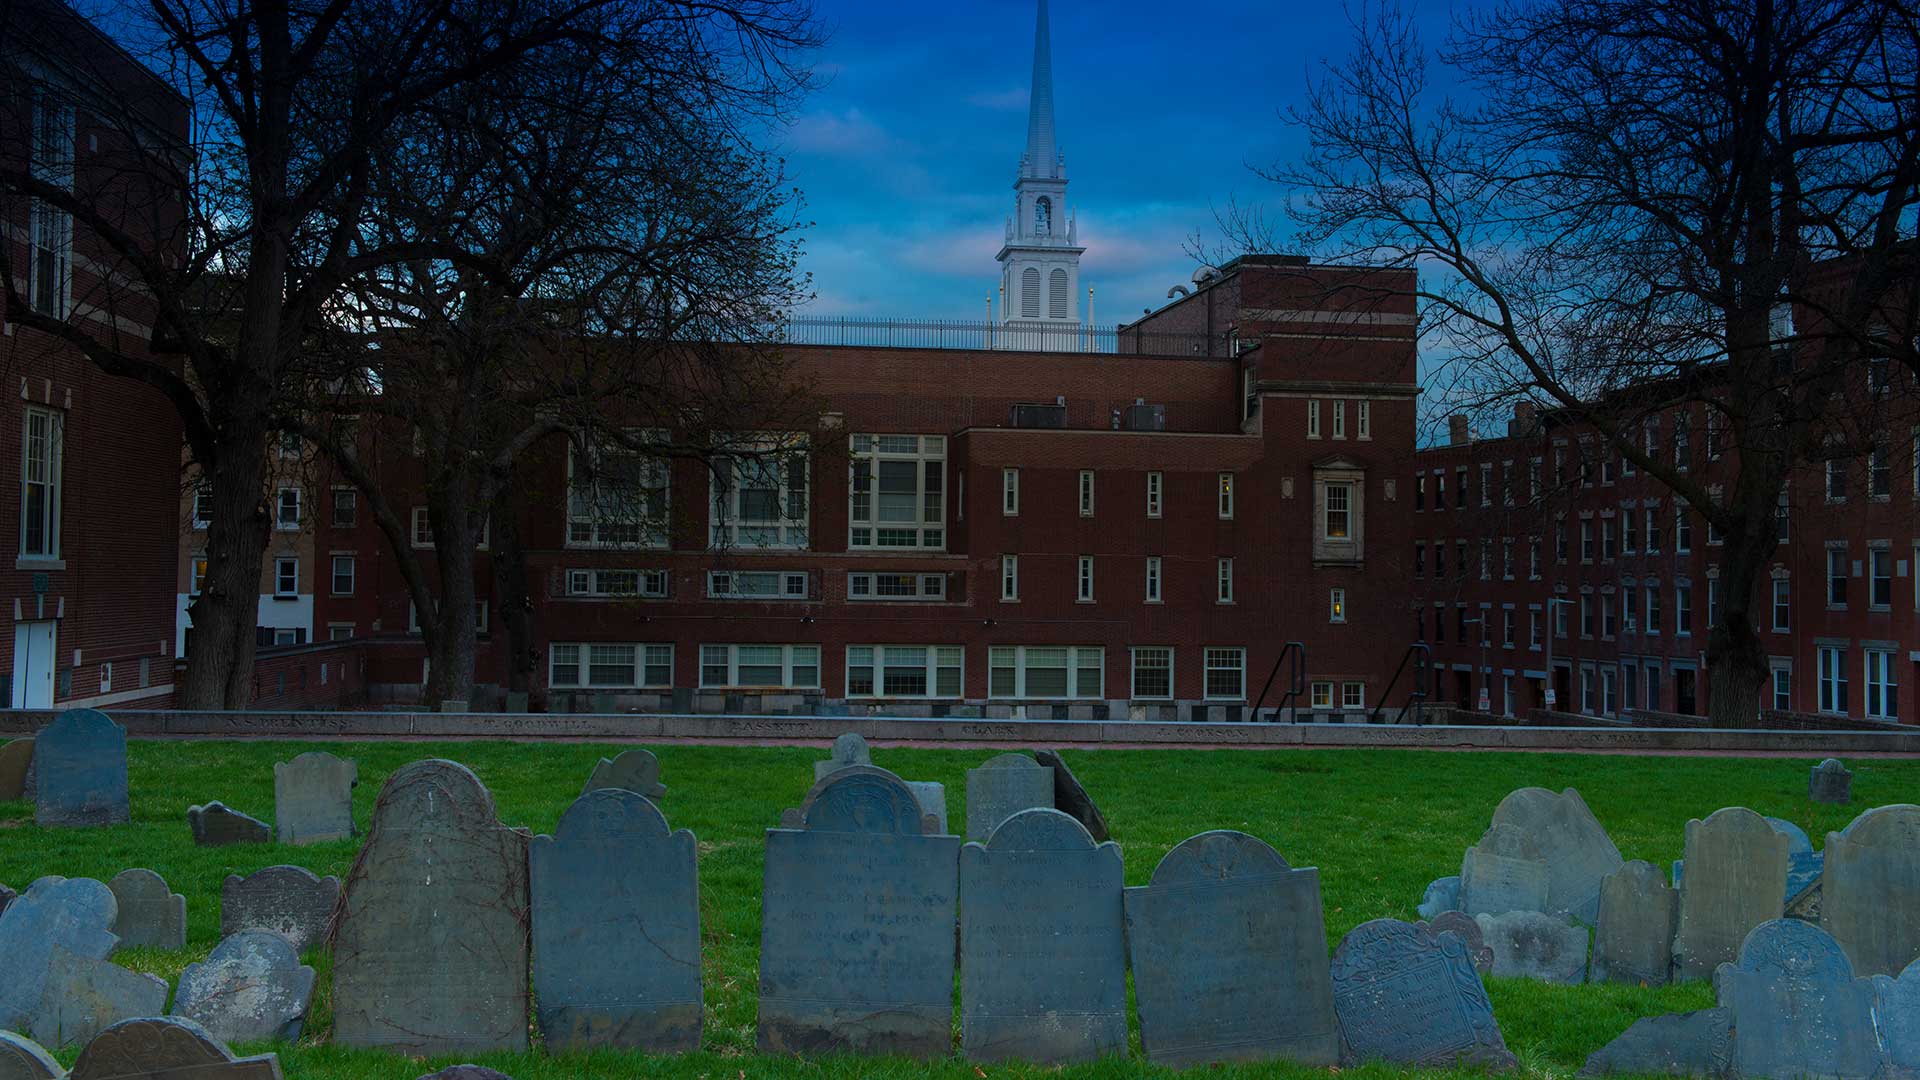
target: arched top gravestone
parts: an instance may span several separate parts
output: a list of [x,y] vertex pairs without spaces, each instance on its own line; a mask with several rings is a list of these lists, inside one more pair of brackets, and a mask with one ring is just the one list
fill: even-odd
[[852,765],[833,771],[817,781],[798,808],[789,808],[782,816],[782,828],[826,832],[889,833],[900,835],[935,835],[938,831],[936,816],[925,813],[915,793],[895,774],[874,766]]
[[1714,978],[1720,1004],[1731,1009],[1734,1029],[1734,1073],[1745,1080],[1794,1080],[1801,1077],[1824,1077],[1839,1080],[1869,1080],[1880,1071],[1879,1039],[1873,1014],[1874,990],[1871,980],[1856,977],[1841,945],[1823,930],[1801,920],[1775,919],[1756,926],[1741,945],[1736,963],[1723,965]]
[[1674,943],[1675,977],[1682,979],[1709,977],[1721,963],[1733,960],[1751,929],[1783,915],[1790,837],[1775,830],[1762,816],[1742,806],[1719,809],[1705,819],[1690,819],[1685,828],[1685,872],[1680,890],[1679,915]]
[[73,709],[62,712],[35,736],[33,763],[36,807],[35,822],[42,826],[91,826],[124,823],[130,820],[125,732],[104,713],[91,709]]
[[1457,935],[1439,933],[1397,920],[1379,918],[1356,927],[1337,946],[1331,964],[1334,1005],[1345,1046],[1344,1060],[1355,1063],[1377,1060],[1396,1064],[1439,1067],[1467,1063],[1505,1070],[1518,1065],[1506,1046],[1490,1003],[1464,943]]
[[39,1044],[28,1038],[10,1031],[0,1031],[0,1080],[56,1080],[64,1074],[57,1061]]
[[984,840],[1007,818],[1024,810],[1037,807],[1052,808],[1054,803],[1054,773],[1024,754],[1005,752],[966,772],[967,801],[966,814],[968,839]]
[[1213,830],[1194,835],[1168,851],[1157,864],[1150,878],[1149,885],[1174,885],[1220,881],[1285,873],[1293,869],[1271,845],[1249,834],[1233,830]]
[[1539,787],[1517,789],[1502,800],[1492,816],[1492,826],[1513,825],[1528,835],[1538,853],[1532,857],[1545,861],[1548,872],[1548,894],[1544,910],[1549,913],[1566,912],[1591,925],[1596,919],[1601,882],[1624,862],[1619,850],[1576,789],[1570,787],[1557,794]]
[[1920,956],[1920,805],[1896,804],[1871,809],[1857,816],[1843,831],[1828,834],[1821,889],[1820,925],[1838,941],[1860,975],[1890,975],[1903,970]]
[[316,976],[315,969],[301,964],[291,944],[278,934],[262,931],[244,931],[224,938],[203,961],[187,966],[181,974],[172,1012],[202,1024],[215,1038],[225,1042],[245,1042],[265,1040],[298,1041],[310,1003]]
[[[1040,852],[1049,851],[1079,851],[1095,849],[1096,842],[1082,823],[1062,811],[1045,808],[1035,808],[1010,816],[995,829],[984,845],[991,850]],[[976,841],[968,846],[982,846]],[[1118,845],[1111,845],[1117,853]]]
[[1827,758],[1811,768],[1809,778],[1809,797],[1811,801],[1830,804],[1845,804],[1850,802],[1852,774],[1839,759]]
[[8,959],[6,978],[0,978],[0,1030],[28,1031],[42,1000],[55,947],[83,958],[105,960],[118,941],[110,929],[117,915],[117,902],[107,886],[95,880],[48,876],[37,880],[0,915],[0,956]]
[[27,797],[27,778],[32,761],[34,742],[32,736],[12,740],[0,745],[0,801],[11,801]]
[[1920,960],[1915,960],[1896,978],[1885,975],[1873,976],[1876,1000],[1876,1015],[1879,1019],[1890,1079],[1905,1080],[1920,1076]]
[[856,733],[848,732],[837,737],[827,760],[814,762],[816,782],[839,770],[856,765],[871,765],[871,757],[869,748],[864,738]]
[[238,1059],[199,1024],[177,1017],[129,1019],[113,1025],[92,1039],[82,1051],[67,1080],[213,1080],[282,1080],[277,1055],[267,1054]]
[[186,935],[185,896],[171,892],[166,881],[151,869],[137,868],[122,871],[107,884],[115,898],[117,912],[112,932],[119,938],[118,947],[152,946],[167,949],[184,948]]
[[656,756],[646,749],[631,749],[623,752],[612,759],[600,758],[581,793],[610,788],[630,791],[656,802],[666,795],[666,787],[659,782],[660,765]]

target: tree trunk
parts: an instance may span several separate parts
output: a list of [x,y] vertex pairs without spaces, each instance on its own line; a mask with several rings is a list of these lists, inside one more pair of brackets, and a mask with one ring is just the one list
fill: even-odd
[[1750,728],[1757,724],[1762,693],[1769,676],[1768,655],[1758,636],[1752,613],[1777,544],[1770,491],[1778,491],[1778,472],[1759,464],[1747,464],[1735,493],[1736,511],[1726,531],[1719,566],[1719,616],[1709,630],[1707,646],[1708,723],[1714,728]]
[[207,574],[189,610],[192,631],[185,675],[177,699],[179,707],[190,709],[245,709],[253,703],[252,670],[256,644],[260,582],[264,553],[272,526],[270,511],[263,506],[265,425],[262,418],[250,413],[236,416],[219,431],[215,461],[201,464],[210,482],[213,505],[207,536]]
[[1750,728],[1756,726],[1769,674],[1768,658],[1755,633],[1746,611],[1724,613],[1722,623],[1711,631],[1708,648],[1708,711],[1710,726],[1717,728]]
[[461,496],[441,496],[441,506],[429,508],[433,519],[438,585],[437,610],[430,615],[436,623],[427,643],[430,663],[425,705],[436,709],[445,703],[457,703],[466,708],[472,697],[477,646],[473,568],[476,535],[468,513],[464,490]]
[[518,529],[521,501],[515,478],[510,474],[499,487],[490,515],[492,526],[491,548],[497,613],[506,641],[507,679],[506,689],[512,693],[530,693],[534,666],[529,595],[525,552]]

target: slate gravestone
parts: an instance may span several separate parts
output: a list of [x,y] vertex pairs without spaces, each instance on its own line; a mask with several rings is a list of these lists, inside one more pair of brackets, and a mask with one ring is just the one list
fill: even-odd
[[967,843],[960,852],[960,949],[963,1053],[972,1060],[1062,1064],[1125,1054],[1127,1049],[1126,968],[1122,918],[1123,867],[1119,847],[1111,841],[1097,846],[1080,822],[1060,811],[1042,808],[1023,811],[1001,823],[987,844]]
[[1886,975],[1873,976],[1876,1004],[1876,1016],[1881,1026],[1881,1035],[1886,1067],[1886,1080],[1915,1080],[1920,1077],[1920,959],[1905,969],[1897,979]]
[[656,802],[666,795],[666,787],[659,782],[660,766],[655,755],[646,749],[634,749],[623,752],[612,759],[600,758],[581,793],[609,788],[630,791]]
[[272,830],[266,823],[214,801],[203,806],[191,806],[187,812],[187,819],[195,844],[201,846],[223,846],[239,844],[268,843],[272,838]]
[[277,1056],[271,1053],[239,1059],[197,1024],[177,1017],[153,1017],[128,1020],[110,1027],[92,1040],[81,1053],[67,1080],[282,1080]]
[[986,841],[1001,822],[1021,811],[1033,808],[1052,808],[1054,784],[1052,771],[1023,754],[1008,753],[996,756],[981,766],[966,771],[966,811],[968,840]]
[[836,738],[829,759],[814,763],[816,783],[836,771],[854,765],[871,765],[870,751],[864,738],[856,733],[844,733]]
[[1451,934],[1458,937],[1466,947],[1476,971],[1483,975],[1493,973],[1494,951],[1487,945],[1482,928],[1476,918],[1456,910],[1441,911],[1425,926],[1437,935]]
[[33,770],[36,803],[35,822],[42,826],[94,826],[124,823],[130,821],[125,731],[104,714],[94,709],[65,710],[34,737]]
[[1738,962],[1722,969],[1714,979],[1720,1006],[1731,1008],[1735,1031],[1733,1067],[1742,1080],[1800,1080],[1805,1077],[1868,1080],[1878,1072],[1881,1064],[1874,1018],[1874,986],[1870,979],[1856,978],[1840,945],[1819,928],[1798,920],[1776,919],[1757,926],[1741,946]]
[[838,1051],[934,1058],[950,1053],[959,837],[929,834],[932,822],[912,792],[894,774],[870,766],[848,765],[818,781],[801,806],[783,815],[788,827],[768,830],[766,841],[757,1044],[762,1052],[805,1053]]
[[1428,885],[1416,910],[1423,919],[1433,919],[1443,912],[1460,911],[1461,876],[1456,875],[1437,879]]
[[1838,759],[1828,758],[1813,766],[1810,771],[1808,798],[1812,801],[1829,804],[1848,804],[1850,800],[1852,774]]
[[356,762],[322,752],[306,752],[289,761],[275,763],[275,821],[277,837],[280,843],[302,845],[354,837],[355,829],[352,813],[352,790],[358,783]]
[[33,1037],[44,1046],[56,1048],[82,1044],[113,1024],[129,1018],[158,1015],[164,1011],[169,985],[159,976],[131,971],[105,960],[76,954],[57,944],[51,947],[42,996],[28,1027]]
[[1544,911],[1548,908],[1551,885],[1550,871],[1531,835],[1514,825],[1498,824],[1486,831],[1479,843],[1464,853],[1460,877],[1460,909],[1470,915],[1497,914],[1513,911]]
[[1669,981],[1673,955],[1673,940],[1678,917],[1678,895],[1667,883],[1659,869],[1649,862],[1637,860],[1626,863],[1603,881],[1591,967],[1591,978],[1593,982],[1611,981],[1631,984],[1662,985]]
[[151,946],[170,950],[184,948],[186,937],[185,897],[171,892],[165,880],[153,870],[141,868],[125,870],[115,876],[107,885],[115,897],[117,914],[111,931],[119,938],[118,947]]
[[938,834],[945,834],[949,832],[945,792],[943,783],[933,782],[902,780],[915,795],[922,808],[923,813],[933,818],[935,826],[931,831]]
[[1920,806],[1899,804],[1874,808],[1860,815],[1841,832],[1829,834],[1825,850],[1826,863],[1821,888],[1820,925],[1841,944],[1856,973],[1864,976],[1896,974],[1920,956]]
[[[1788,873],[1784,896],[1788,917],[1805,917],[1809,909],[1806,901],[1810,891],[1816,896],[1824,867],[1824,853],[1815,851],[1807,834],[1798,825],[1780,818],[1766,817],[1768,824],[1788,838]],[[1680,858],[1672,863],[1672,881],[1677,890],[1682,883],[1685,860]],[[1818,921],[1817,898],[1810,906],[1812,921]]]
[[1596,919],[1601,881],[1624,862],[1614,843],[1576,790],[1570,787],[1557,795],[1542,788],[1523,788],[1510,793],[1495,810],[1492,825],[1513,825],[1529,837],[1536,857],[1545,861],[1549,872],[1549,893],[1543,911],[1550,913],[1566,912],[1590,926]]
[[1343,1062],[1356,1063],[1376,1060],[1406,1065],[1449,1066],[1460,1062],[1502,1071],[1518,1064],[1507,1048],[1481,982],[1460,939],[1393,919],[1376,919],[1358,926],[1341,940],[1330,965],[1334,1005],[1344,1043]]
[[57,947],[82,957],[105,960],[118,942],[110,930],[117,913],[113,893],[99,881],[48,876],[36,881],[0,914],[0,957],[7,959],[5,977],[0,979],[0,1030],[28,1031],[45,991],[53,950]]
[[40,1045],[22,1035],[8,1031],[0,1031],[0,1080],[56,1080],[64,1074],[57,1061]]
[[1685,849],[1686,870],[1680,890],[1679,914],[1674,943],[1674,978],[1682,980],[1710,977],[1718,965],[1735,959],[1748,932],[1765,921],[1781,918],[1783,910],[1789,840],[1749,808],[1735,807],[1720,809],[1703,821],[1695,818],[1686,824]]
[[1733,1036],[1731,1010],[1717,1007],[1686,1013],[1639,1018],[1622,1034],[1591,1055],[1577,1075],[1581,1077],[1599,1077],[1613,1075],[1675,1075],[1717,1080],[1730,1076]]
[[221,926],[222,937],[248,931],[271,932],[286,939],[298,955],[319,944],[325,937],[340,896],[341,884],[336,877],[320,878],[303,867],[282,865],[265,868],[245,877],[229,875],[222,887]]
[[1337,1063],[1340,1047],[1327,971],[1322,903],[1317,868],[1293,869],[1273,847],[1246,833],[1221,830],[1201,833],[1174,847],[1157,865],[1147,885],[1125,890],[1124,906],[1143,1048],[1152,1062],[1175,1067],[1209,1062],[1284,1059],[1315,1066]]
[[34,740],[30,737],[11,740],[0,747],[0,801],[14,801],[26,798],[27,778],[33,756]]
[[367,839],[345,884],[333,955],[334,1042],[341,1045],[379,1047],[417,1056],[527,1047],[528,959],[527,835],[499,824],[491,796],[471,770],[451,761],[427,760],[409,764],[390,775],[376,803]]
[[1054,807],[1076,818],[1087,830],[1095,843],[1103,843],[1110,839],[1108,825],[1098,806],[1068,766],[1058,750],[1035,750],[1035,758],[1038,763],[1053,770],[1054,782]]
[[606,1046],[672,1053],[699,1049],[703,1002],[695,835],[686,829],[671,832],[664,816],[649,800],[630,789],[597,788],[581,796],[563,813],[553,836],[534,836],[530,848],[534,995],[548,1049],[567,1050]]
[[1512,911],[1496,915],[1482,914],[1475,917],[1494,956],[1492,975],[1505,978],[1522,978],[1551,983],[1575,985],[1586,981],[1589,935],[1585,926],[1570,923],[1565,915],[1549,915],[1535,911]]
[[260,931],[244,931],[223,939],[203,962],[186,966],[181,975],[171,1014],[195,1021],[221,1042],[272,1040],[297,1042],[311,1001],[316,975],[313,968],[302,965],[291,944],[278,934]]

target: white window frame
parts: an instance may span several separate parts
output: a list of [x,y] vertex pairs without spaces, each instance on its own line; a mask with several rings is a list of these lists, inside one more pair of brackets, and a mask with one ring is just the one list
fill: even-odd
[[1332,438],[1338,440],[1344,440],[1346,436],[1346,402],[1342,400],[1333,400],[1332,405]]
[[1346,590],[1342,587],[1332,587],[1329,592],[1329,622],[1335,624],[1342,624],[1348,621]]
[[[956,645],[905,645],[851,644],[846,647],[844,664],[846,696],[850,699],[877,699],[952,700],[964,697],[964,648]],[[889,692],[886,681],[889,672],[906,672],[915,669],[910,653],[921,652],[918,670],[925,680],[925,689],[919,693]],[[945,692],[940,682],[942,673],[950,673],[952,692]],[[867,690],[856,690],[856,674],[864,670]]]
[[[808,690],[820,689],[821,646],[813,644],[737,643],[702,643],[699,647],[699,686],[703,689]],[[776,683],[740,683],[740,651],[744,649],[770,648],[780,650],[781,681]],[[716,682],[709,679],[709,669],[723,665],[713,661],[716,649],[721,650],[727,672],[725,681]],[[811,667],[814,673],[812,682],[802,682],[796,672]],[[749,666],[762,667],[767,664],[757,664]]]
[[[899,602],[914,603],[939,602],[947,599],[947,575],[943,573],[923,573],[880,571],[854,571],[847,574],[847,599],[851,602]],[[912,593],[903,593],[897,590],[904,584],[911,584]]]
[[1081,555],[1076,558],[1076,603],[1092,603],[1094,599],[1094,558],[1089,555]]
[[[350,529],[358,526],[358,493],[354,488],[335,486],[331,491],[329,526],[333,528]],[[340,512],[344,495],[345,505],[351,508],[344,520]]]
[[[302,489],[295,485],[282,485],[276,489],[275,502],[275,531],[299,531],[303,520]],[[288,520],[288,495],[292,496],[291,504],[292,520]]]
[[[706,595],[708,599],[768,602],[803,602],[811,599],[812,592],[809,573],[805,571],[756,570],[709,570],[706,575]],[[742,589],[749,581],[756,586],[764,584],[771,587]]]
[[1002,468],[1002,512],[1003,516],[1019,516],[1020,477],[1019,469],[1014,467]]
[[[1868,610],[1879,612],[1890,611],[1892,607],[1894,567],[1891,547],[1887,543],[1877,541],[1869,543],[1867,565]],[[1881,600],[1883,582],[1885,598]]]
[[1145,562],[1145,588],[1144,603],[1163,603],[1163,571],[1162,558],[1158,556],[1147,556]]
[[1786,577],[1775,577],[1771,582],[1770,604],[1771,610],[1771,628],[1773,632],[1786,633],[1791,631],[1791,579]]
[[1370,401],[1362,399],[1356,403],[1356,435],[1359,440],[1371,440],[1371,420]]
[[[331,555],[330,570],[330,595],[335,596],[351,596],[355,594],[357,583],[357,572],[356,557],[351,554],[336,554]],[[346,588],[341,590],[342,570],[344,564]]]
[[1307,439],[1321,439],[1321,419],[1320,402],[1316,399],[1308,399],[1307,426]]
[[1000,599],[1004,602],[1017,602],[1019,598],[1019,579],[1018,556],[1011,554],[1002,555],[1001,566],[1001,584]]
[[1832,715],[1847,715],[1848,703],[1847,699],[1846,648],[1839,646],[1821,645],[1816,648],[1818,679],[1818,711]]
[[[489,633],[490,610],[486,598],[477,596],[474,600],[474,612],[476,635],[483,637]],[[422,629],[418,617],[417,605],[409,599],[408,606],[408,634],[413,635],[422,634]]]
[[195,483],[191,501],[191,527],[196,530],[204,530],[210,527],[212,515],[212,487],[211,482],[203,479]]
[[[61,551],[62,479],[64,460],[64,415],[60,411],[40,406],[27,405],[23,410],[23,441],[19,554],[22,559],[59,560]],[[36,489],[42,493],[43,529],[37,545],[30,540],[28,531],[29,511]],[[43,432],[35,435],[36,422],[45,426]],[[36,454],[36,440],[42,445]]]
[[1781,711],[1792,711],[1792,660],[1771,660],[1768,693],[1773,709]]
[[1341,709],[1346,710],[1357,710],[1365,708],[1365,682],[1356,680],[1348,680],[1341,683]]
[[1235,512],[1234,472],[1224,471],[1218,474],[1219,491],[1218,496],[1218,519],[1223,520],[1233,520]]
[[567,596],[575,598],[599,599],[622,598],[665,598],[669,593],[670,573],[663,569],[633,568],[592,568],[576,567],[567,570]]
[[1164,477],[1161,471],[1149,471],[1146,475],[1146,516],[1151,519],[1161,518],[1163,514],[1164,498]]
[[[1345,542],[1353,541],[1353,520],[1356,483],[1351,481],[1327,481],[1322,485],[1323,493],[1321,520],[1321,535],[1323,540]],[[1341,527],[1340,533],[1335,534],[1334,529],[1336,514]],[[1336,509],[1334,504],[1336,492],[1342,505]]]
[[[1104,648],[1097,646],[992,646],[989,650],[989,699],[1059,700],[1103,699],[1105,686]],[[1031,658],[1036,654],[1050,654],[1057,650],[1064,653],[1066,664],[1066,693],[1059,695],[1029,693],[1028,678]],[[995,686],[995,672],[1010,671],[1014,674],[1013,693],[998,692]],[[1099,671],[1100,688],[1082,687],[1081,672],[1085,668]]]
[[1234,560],[1230,558],[1218,558],[1216,569],[1216,604],[1234,604]]
[[[274,559],[274,591],[273,595],[275,599],[287,599],[296,598],[299,594],[299,558],[295,556],[279,556]],[[288,587],[287,580],[290,569],[293,584]]]
[[196,597],[200,594],[210,563],[208,555],[205,551],[199,551],[190,555],[188,562],[189,578],[188,593],[189,597]]
[[[946,437],[938,435],[870,434],[851,435],[851,461],[849,467],[849,549],[943,551],[946,546]],[[881,475],[884,465],[910,465],[913,477],[913,517],[883,519],[890,509],[882,506]],[[863,469],[866,491],[861,490]]]
[[[608,690],[646,690],[671,688],[673,680],[673,645],[668,643],[598,642],[553,642],[548,647],[548,686],[553,689]],[[627,681],[594,680],[594,668],[630,666],[634,676]],[[612,651],[603,655],[602,662],[595,664],[593,652],[595,650],[631,650],[631,662],[623,666]],[[557,670],[564,666],[575,668],[574,680],[566,682],[559,681]],[[664,669],[664,678],[650,677]]]
[[411,509],[410,546],[417,549],[433,548],[433,534],[431,526],[429,509],[425,506],[416,506]]
[[1080,470],[1078,478],[1078,484],[1079,516],[1092,518],[1095,514],[1095,474],[1093,470]]
[[1333,708],[1333,694],[1334,682],[1325,680],[1321,680],[1310,683],[1310,708],[1318,710],[1329,710]]
[[1882,648],[1862,648],[1864,678],[1863,715],[1871,719],[1894,721],[1899,720],[1898,699],[1898,672],[1904,658],[1899,651]]
[[[1203,650],[1203,699],[1210,701],[1244,701],[1246,697],[1246,651],[1244,647],[1205,646]],[[1216,692],[1214,685],[1215,673],[1231,676],[1236,684],[1233,690]]]
[[[1174,696],[1175,680],[1174,673],[1175,651],[1173,646],[1135,646],[1130,649],[1130,698],[1136,700],[1172,700]],[[1149,694],[1141,692],[1140,683],[1142,671],[1152,672],[1165,671],[1166,690],[1165,694]],[[1155,659],[1163,660],[1165,663],[1154,663]],[[1143,666],[1142,659],[1146,658],[1149,662]]]
[[[714,485],[710,501],[712,512],[709,542],[714,549],[751,550],[806,550],[810,545],[811,455],[806,435],[791,433],[759,433],[734,442],[715,453]],[[771,475],[777,516],[765,518],[744,517],[743,479],[764,479]]]
[[[667,460],[604,439],[586,447],[570,442],[566,456],[565,547],[583,549],[666,548],[671,496],[671,471]],[[616,458],[637,460],[637,493],[626,494],[608,477],[607,461]],[[636,429],[626,434],[637,441],[664,441],[664,433]],[[587,454],[590,475],[580,476],[580,455]]]

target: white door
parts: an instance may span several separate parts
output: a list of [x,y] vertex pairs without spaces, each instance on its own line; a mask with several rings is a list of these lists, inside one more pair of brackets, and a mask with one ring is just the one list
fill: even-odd
[[12,673],[12,708],[44,709],[52,707],[54,695],[54,655],[56,622],[51,620],[16,623]]

